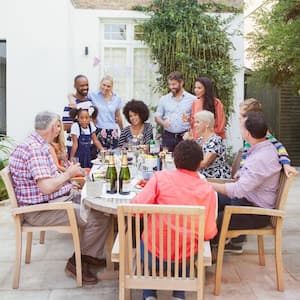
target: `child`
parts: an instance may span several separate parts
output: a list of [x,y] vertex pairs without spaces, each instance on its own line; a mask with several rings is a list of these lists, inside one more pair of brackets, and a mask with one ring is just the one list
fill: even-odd
[[59,130],[58,134],[50,144],[50,152],[54,161],[57,166],[59,170],[59,171],[64,172],[69,165],[69,163],[66,150],[65,141],[64,130],[62,122],[60,118],[59,119]]
[[[278,153],[279,161],[283,167],[284,170],[287,176],[289,176],[294,173],[298,173],[296,169],[290,165],[290,161],[286,148],[268,131],[266,138],[268,138],[276,148]],[[247,99],[240,104],[240,121],[244,120],[245,113],[249,112],[250,111],[262,111],[261,105],[259,101],[253,98],[249,98],[251,99]],[[242,166],[247,155],[247,152],[250,146],[248,143],[245,143],[244,146],[242,157],[240,164]]]
[[97,138],[95,133],[96,129],[94,124],[91,119],[95,119],[97,115],[98,111],[96,107],[92,106],[88,109],[79,109],[73,108],[70,112],[70,116],[74,121],[78,121],[72,124],[71,129],[72,143],[73,143],[70,155],[70,160],[75,157],[79,157],[79,161],[82,168],[91,168],[91,140],[94,144],[98,150],[103,150],[103,147]]

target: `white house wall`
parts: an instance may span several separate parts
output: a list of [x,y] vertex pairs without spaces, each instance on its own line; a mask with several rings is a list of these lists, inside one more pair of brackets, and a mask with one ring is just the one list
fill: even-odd
[[69,48],[69,28],[68,23],[70,6],[70,2],[61,0],[28,0],[24,1],[20,0],[0,0],[0,39],[6,39],[7,45],[7,134],[18,141],[22,139],[32,131],[33,125],[33,119],[37,112],[44,110],[49,110],[57,112],[61,112],[61,108],[65,101],[67,91],[70,90],[69,81],[70,72],[68,60],[71,52]]
[[[73,90],[73,77],[78,74],[85,74],[89,79],[91,89],[98,88],[101,73],[99,66],[93,67],[93,57],[99,56],[101,44],[99,20],[102,18],[141,19],[146,17],[143,13],[130,11],[93,10],[85,9],[74,9],[69,0],[29,0],[25,1],[19,0],[0,0],[0,39],[6,39],[7,43],[7,134],[17,140],[21,140],[32,130],[34,115],[41,110],[49,110],[61,113],[63,107],[67,102],[66,97],[67,93]],[[233,57],[240,70],[236,76],[236,86],[234,92],[236,109],[243,98],[244,83],[243,78],[243,35],[237,35],[232,39],[236,49],[233,52]],[[241,145],[237,116],[233,114],[228,132],[228,142],[233,145],[234,150],[238,149]],[[230,30],[238,29],[242,30],[242,16],[238,16],[233,20]],[[84,47],[88,47],[89,55],[84,54]]]

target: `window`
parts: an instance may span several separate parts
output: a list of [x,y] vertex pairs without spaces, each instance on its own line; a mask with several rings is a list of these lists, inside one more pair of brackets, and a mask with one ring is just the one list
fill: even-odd
[[2,134],[6,135],[6,41],[0,40],[0,134]]
[[104,24],[104,36],[105,40],[125,40],[127,39],[126,30],[126,24]]
[[120,22],[117,20],[107,20],[103,19],[100,24],[101,40],[101,47],[100,49],[102,62],[100,72],[100,76],[108,74],[114,78],[114,92],[121,96],[124,104],[133,98],[143,101],[150,106],[155,104],[160,97],[153,92],[154,85],[156,82],[156,65],[152,62],[149,49],[142,40],[143,34],[141,27],[133,20],[128,20]]

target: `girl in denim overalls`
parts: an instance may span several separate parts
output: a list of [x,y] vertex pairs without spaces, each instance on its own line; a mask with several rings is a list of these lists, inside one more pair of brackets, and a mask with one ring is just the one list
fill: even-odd
[[70,117],[75,121],[72,125],[71,130],[72,141],[73,143],[70,155],[70,160],[76,156],[79,160],[80,164],[82,168],[91,168],[91,142],[93,141],[98,150],[103,150],[103,147],[97,138],[95,132],[96,128],[91,119],[95,120],[98,112],[96,107],[91,106],[89,109],[77,109],[75,108],[70,111]]

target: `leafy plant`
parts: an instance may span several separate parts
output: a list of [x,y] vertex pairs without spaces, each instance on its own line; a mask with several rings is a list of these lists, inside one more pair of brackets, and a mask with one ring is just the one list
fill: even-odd
[[256,75],[259,81],[264,82],[269,82],[274,85],[279,85],[288,81],[292,83],[297,91],[300,89],[300,62],[299,58],[300,48],[300,1],[272,0],[268,2],[272,7],[263,8],[258,11],[255,17],[256,25],[254,31],[248,36],[251,40],[250,55],[254,58]]
[[[6,136],[0,135],[0,169],[4,168],[7,165],[8,157],[12,150],[14,144],[12,140],[8,137]],[[4,186],[4,184],[0,177],[0,201],[8,198],[7,192]]]
[[233,46],[224,28],[231,19],[222,20],[219,15],[208,15],[207,10],[213,10],[213,4],[200,4],[195,0],[154,0],[148,7],[141,9],[151,14],[151,18],[141,24],[144,32],[143,39],[150,48],[154,60],[158,65],[160,75],[157,79],[161,93],[166,93],[166,79],[169,73],[175,70],[182,72],[185,80],[185,89],[193,93],[194,82],[196,78],[200,76],[205,76],[211,79],[214,83],[216,94],[223,102],[227,116],[232,111],[234,79],[235,68],[230,55],[230,51]]

